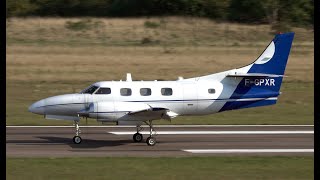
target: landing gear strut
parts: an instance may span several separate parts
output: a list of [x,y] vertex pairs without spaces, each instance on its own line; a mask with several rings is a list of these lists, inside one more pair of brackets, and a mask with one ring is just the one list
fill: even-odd
[[154,146],[156,143],[156,141],[155,137],[152,137],[156,134],[152,132],[155,132],[153,128],[153,125],[151,119],[148,124],[147,121],[146,124],[149,125],[150,129],[150,135],[147,139],[146,141],[147,145],[152,146]]
[[137,133],[134,134],[133,137],[134,142],[141,142],[143,139],[143,135],[140,133],[139,133],[142,129],[143,128],[139,125],[137,125],[136,129],[137,127]]
[[74,121],[75,125],[74,123],[76,131],[75,135],[76,134],[73,138],[73,142],[76,144],[80,144],[82,141],[81,137],[80,136],[81,131],[80,130],[79,125],[79,121]]

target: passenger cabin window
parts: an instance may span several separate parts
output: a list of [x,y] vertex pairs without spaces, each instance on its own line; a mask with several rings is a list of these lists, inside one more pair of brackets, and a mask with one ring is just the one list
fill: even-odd
[[170,88],[162,88],[161,90],[161,94],[164,96],[171,96],[172,94],[172,89]]
[[109,88],[100,88],[100,90],[99,88],[95,94],[111,94],[111,89]]
[[151,89],[149,88],[141,88],[140,91],[140,95],[143,96],[150,96],[151,94]]
[[90,87],[86,89],[81,92],[83,94],[91,94],[95,92],[99,87],[97,86],[90,86]]
[[208,89],[208,93],[211,94],[215,94],[215,89]]
[[120,91],[121,96],[131,96],[132,92],[133,91],[129,88],[121,88]]

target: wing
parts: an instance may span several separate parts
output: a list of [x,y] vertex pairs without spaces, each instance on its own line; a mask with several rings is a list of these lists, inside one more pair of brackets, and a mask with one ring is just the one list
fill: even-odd
[[128,102],[115,102],[117,103],[109,102],[100,102],[98,103],[91,103],[88,108],[77,112],[79,116],[100,119],[107,119],[116,121],[121,120],[140,120],[145,121],[143,120],[165,119],[171,119],[179,115],[173,112],[166,108],[160,107],[152,107],[149,105],[144,103]]

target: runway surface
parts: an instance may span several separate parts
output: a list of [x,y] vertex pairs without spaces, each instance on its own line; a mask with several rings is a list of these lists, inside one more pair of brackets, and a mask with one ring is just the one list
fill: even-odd
[[149,128],[145,127],[142,132],[144,136],[144,141],[140,143],[133,143],[132,136],[135,131],[135,127],[106,126],[81,127],[82,144],[74,144],[72,140],[75,131],[73,127],[66,126],[50,127],[17,127],[7,126],[6,131],[6,148],[8,157],[69,157],[84,156],[88,157],[95,156],[145,156],[149,157],[170,156],[196,156],[255,155],[260,155],[264,156],[273,155],[313,155],[314,143],[314,126],[307,126],[249,126],[243,125],[237,126],[227,125],[207,126],[203,125],[197,126],[155,126],[157,143],[155,146],[149,146],[144,142],[148,135]]

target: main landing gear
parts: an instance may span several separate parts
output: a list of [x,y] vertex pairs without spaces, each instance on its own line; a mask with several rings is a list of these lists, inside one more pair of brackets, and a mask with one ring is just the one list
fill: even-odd
[[[147,139],[146,141],[147,145],[152,146],[154,146],[156,144],[156,140],[154,136],[156,135],[156,133],[153,128],[152,121],[149,121],[149,124],[148,122],[144,122],[150,127],[150,135]],[[134,143],[135,142],[141,142],[143,140],[143,136],[140,132],[143,128],[142,129],[141,125],[138,125],[137,127],[136,125],[137,131],[133,136]]]
[[150,128],[150,135],[147,139],[146,141],[147,145],[152,146],[154,146],[156,144],[156,140],[154,136],[156,135],[156,131],[154,131],[152,121],[149,121],[149,123],[146,122],[147,126],[148,124]]
[[77,134],[73,137],[73,141],[75,144],[79,144],[83,141],[82,140],[80,136],[81,131],[80,130],[79,125],[79,121],[73,121],[75,122],[74,126],[75,124],[76,133],[74,134]]
[[134,142],[141,142],[143,140],[143,136],[140,132],[143,128],[142,129],[141,125],[137,125],[136,129],[137,127],[137,133],[134,134],[133,137]]

